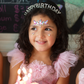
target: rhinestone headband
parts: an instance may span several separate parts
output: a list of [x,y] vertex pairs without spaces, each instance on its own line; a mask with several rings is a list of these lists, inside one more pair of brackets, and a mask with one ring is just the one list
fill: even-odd
[[47,3],[37,3],[33,5],[32,5],[27,8],[25,13],[24,14],[24,15],[28,15],[26,14],[29,13],[32,9],[37,8],[44,8],[49,9],[53,11],[58,14],[62,14],[61,13],[58,8],[57,8],[54,6]]

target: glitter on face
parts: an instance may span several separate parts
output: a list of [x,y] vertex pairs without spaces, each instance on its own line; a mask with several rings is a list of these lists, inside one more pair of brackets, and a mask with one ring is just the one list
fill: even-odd
[[47,35],[50,36],[50,34]]
[[39,21],[35,21],[34,19],[34,24],[37,25],[41,26],[40,27],[40,29],[42,25],[46,25],[48,22],[48,20],[44,21],[43,21],[40,19]]
[[34,35],[34,33],[31,34]]

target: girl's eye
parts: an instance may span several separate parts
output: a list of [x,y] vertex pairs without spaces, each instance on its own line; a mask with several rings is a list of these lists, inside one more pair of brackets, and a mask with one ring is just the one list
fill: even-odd
[[51,31],[51,29],[49,28],[44,29],[47,31]]
[[31,30],[38,30],[35,28],[31,28]]

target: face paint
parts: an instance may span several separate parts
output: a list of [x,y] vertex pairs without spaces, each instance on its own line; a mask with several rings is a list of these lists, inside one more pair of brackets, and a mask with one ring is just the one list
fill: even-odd
[[50,36],[50,34],[47,35]]
[[34,19],[34,24],[40,26],[40,29],[42,25],[46,25],[48,22],[48,20],[44,21],[41,21],[41,18],[39,21],[35,21]]
[[34,33],[31,34],[34,35]]

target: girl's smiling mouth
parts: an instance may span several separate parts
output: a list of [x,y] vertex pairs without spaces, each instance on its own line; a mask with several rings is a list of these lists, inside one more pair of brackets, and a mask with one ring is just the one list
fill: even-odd
[[35,42],[42,45],[46,43],[48,41],[37,41]]

